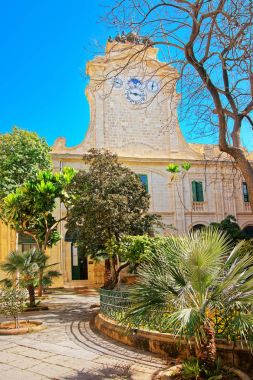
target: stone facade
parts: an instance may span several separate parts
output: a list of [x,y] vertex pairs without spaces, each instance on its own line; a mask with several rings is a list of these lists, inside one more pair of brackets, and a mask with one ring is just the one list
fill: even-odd
[[[96,57],[87,64],[87,73],[91,79],[85,91],[90,105],[90,124],[86,137],[80,145],[70,148],[66,147],[64,138],[57,139],[52,149],[55,170],[60,171],[65,166],[71,166],[77,169],[85,168],[81,156],[91,148],[106,148],[118,154],[120,160],[138,174],[147,175],[148,189],[151,196],[150,211],[161,215],[167,226],[164,233],[184,233],[197,225],[207,225],[211,222],[220,221],[230,214],[234,215],[242,228],[253,224],[253,218],[249,203],[244,201],[242,190],[243,180],[227,156],[221,156],[216,145],[188,144],[181,133],[177,116],[177,105],[180,97],[175,88],[177,77],[176,70],[158,61],[156,48],[150,48],[143,54],[139,54],[143,45],[129,45],[112,42],[107,44],[105,55]],[[73,280],[73,247],[70,242],[64,241],[66,234],[64,223],[59,228],[64,239],[50,251],[51,261],[60,262],[60,269],[63,275],[54,285],[59,286],[100,286],[103,281],[103,266],[88,259],[86,279]],[[15,246],[15,234],[5,227],[0,227],[0,254],[4,255]],[[173,182],[170,174],[165,170],[169,163],[181,164],[186,161],[191,163],[191,168],[186,174],[179,174]],[[202,182],[203,200],[193,202],[192,181]],[[136,53],[136,58],[129,63],[129,57]],[[61,214],[65,211],[59,206],[57,213]],[[253,161],[253,153],[250,157]]]

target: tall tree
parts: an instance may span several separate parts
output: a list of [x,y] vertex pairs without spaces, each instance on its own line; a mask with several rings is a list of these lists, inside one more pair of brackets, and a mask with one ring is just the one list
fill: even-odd
[[70,191],[73,195],[73,205],[69,213],[67,226],[75,234],[78,245],[82,246],[84,252],[88,255],[95,257],[103,255],[107,257],[106,264],[106,272],[108,276],[108,280],[104,286],[112,288],[116,285],[120,271],[129,264],[129,262],[119,265],[119,259],[116,254],[106,255],[106,244],[113,240],[115,245],[119,244],[124,235],[134,235],[146,233],[152,233],[153,227],[157,220],[157,216],[148,214],[149,202],[150,197],[141,182],[138,176],[128,168],[119,163],[116,155],[106,151],[101,151],[93,149],[84,156],[85,163],[89,165],[88,170],[78,172],[71,185]]
[[0,134],[0,199],[6,196],[27,181],[34,178],[39,170],[46,170],[51,169],[52,164],[50,154],[49,156],[50,148],[44,139],[39,137],[35,132],[30,132],[14,127],[11,133]]
[[[71,204],[71,197],[67,191],[67,188],[76,173],[74,169],[65,167],[61,173],[54,173],[50,171],[44,171],[40,172],[31,180],[25,183],[3,199],[0,205],[0,212],[3,221],[14,229],[19,233],[21,232],[33,238],[36,242],[38,251],[45,253],[46,249],[56,244],[61,238],[57,228],[60,222],[66,219],[68,214],[68,210]],[[62,202],[65,207],[64,213],[57,218],[54,213],[56,208],[57,202]],[[45,265],[42,259],[40,267],[40,274],[39,297],[42,293],[42,288],[43,272]]]
[[[116,36],[112,50],[118,51],[118,43],[125,43],[125,53],[132,48],[132,54],[123,67],[116,68],[109,74],[112,76],[138,62],[146,59],[145,53],[150,47],[161,46],[162,55],[166,65],[170,64],[178,70],[179,74],[177,78],[172,78],[171,73],[163,80],[161,91],[168,85],[176,87],[176,81],[183,88],[181,109],[187,116],[188,125],[191,120],[197,131],[201,131],[207,135],[218,134],[219,146],[220,151],[226,153],[236,164],[248,185],[251,207],[253,211],[253,169],[241,140],[242,129],[248,124],[251,129],[253,125],[253,12],[252,0],[156,0],[152,1],[142,0],[124,0],[116,1],[107,17],[113,25],[123,29],[138,32],[127,35]],[[163,77],[164,65],[160,65],[151,75]],[[146,36],[141,38],[137,34]]]

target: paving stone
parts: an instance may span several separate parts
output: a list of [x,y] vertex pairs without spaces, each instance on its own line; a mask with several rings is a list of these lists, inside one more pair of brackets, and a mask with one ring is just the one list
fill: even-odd
[[23,357],[19,360],[14,361],[16,362],[12,362],[12,365],[21,369],[28,369],[34,366],[34,365],[38,365],[41,361],[42,360],[35,359],[31,357]]
[[5,372],[4,375],[3,380],[42,380],[47,379],[46,377],[39,374],[38,375],[33,373],[21,370],[16,369],[12,369],[10,370]]
[[15,353],[1,351],[0,354],[0,363],[9,363],[20,360],[21,358],[22,360],[22,356],[21,355],[13,354]]
[[43,362],[39,364],[30,369],[30,372],[34,372],[38,374],[44,374],[42,375],[50,378],[57,379],[61,376],[65,376],[75,374],[75,372],[65,367],[53,364]]
[[0,351],[5,350],[9,348],[15,347],[16,345],[16,343],[0,341]]
[[19,347],[14,347],[6,350],[5,352],[8,353],[8,352],[13,353],[27,357],[32,358],[42,359],[47,357],[51,355],[51,353],[49,352],[44,351],[35,349],[29,347],[17,346]]
[[28,335],[0,337],[0,379],[2,379],[1,374],[5,374],[3,380],[69,380],[82,379],[86,380],[109,379],[118,379],[117,371],[131,371],[131,380],[149,380],[154,372],[165,368],[164,362],[159,358],[151,354],[136,350],[106,338],[92,330],[89,323],[91,314],[89,306],[97,302],[97,297],[86,297],[82,295],[68,294],[54,295],[49,301],[54,304],[55,309],[34,314],[25,314],[24,318],[43,320],[47,325],[47,330]]

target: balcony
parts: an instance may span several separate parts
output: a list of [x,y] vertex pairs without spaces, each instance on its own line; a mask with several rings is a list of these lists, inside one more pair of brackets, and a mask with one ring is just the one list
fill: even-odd
[[247,212],[251,212],[251,210],[250,203],[248,202],[244,202],[243,207],[244,207],[244,211]]
[[193,202],[192,205],[192,211],[195,212],[202,212],[206,211],[205,208],[206,202]]

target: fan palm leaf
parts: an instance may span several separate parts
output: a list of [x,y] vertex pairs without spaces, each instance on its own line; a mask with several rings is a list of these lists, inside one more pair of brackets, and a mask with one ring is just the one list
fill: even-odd
[[237,336],[245,337],[253,332],[252,316],[249,312],[249,305],[253,305],[253,251],[241,257],[240,252],[241,244],[233,248],[227,236],[212,228],[185,236],[175,237],[170,237],[166,245],[160,248],[158,252],[148,257],[145,263],[140,266],[138,283],[132,287],[131,294],[132,306],[127,314],[126,319],[129,324],[134,324],[145,326],[150,319],[157,321],[160,317],[168,330],[180,336],[184,336],[188,338],[195,337],[197,347],[203,360],[215,360],[216,350],[214,337],[215,333],[214,324],[214,316],[217,312],[222,313],[231,312],[231,310],[240,310],[230,319],[228,329],[232,329]]

